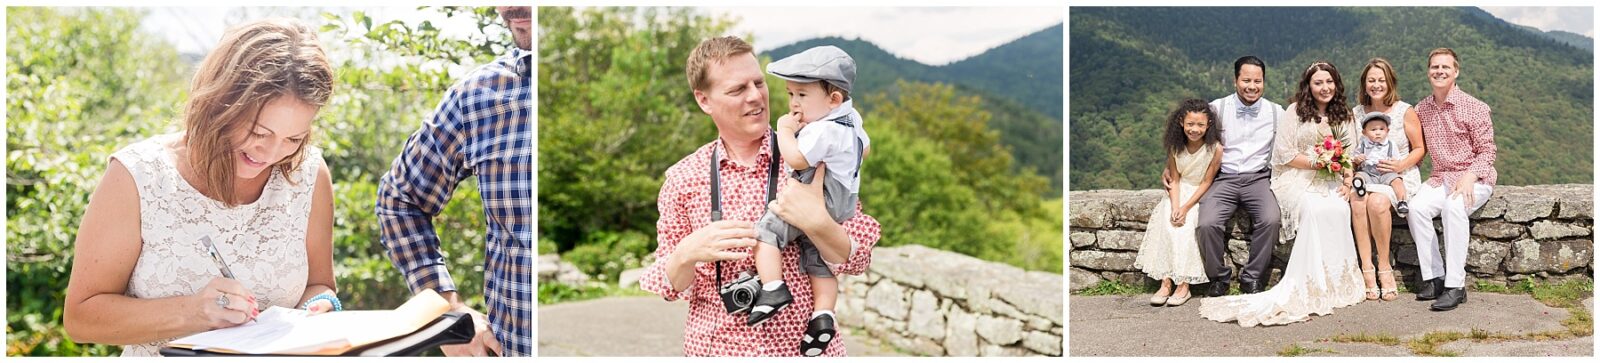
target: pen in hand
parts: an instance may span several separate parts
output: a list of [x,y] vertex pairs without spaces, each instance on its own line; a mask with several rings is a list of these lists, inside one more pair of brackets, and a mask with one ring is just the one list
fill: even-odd
[[[211,241],[209,236],[202,236],[200,239],[206,248],[208,253],[214,262],[216,263],[224,277],[230,279],[237,280],[231,270],[225,262],[219,251]],[[250,322],[255,320],[255,316],[259,314],[259,310],[252,309],[252,313],[249,318]]]

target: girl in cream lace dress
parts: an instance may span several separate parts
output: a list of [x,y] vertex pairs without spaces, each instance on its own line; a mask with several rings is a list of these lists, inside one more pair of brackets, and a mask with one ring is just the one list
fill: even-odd
[[[1221,154],[1216,150],[1220,141],[1220,131],[1216,126],[1218,119],[1205,100],[1189,99],[1182,102],[1168,117],[1164,140],[1168,173],[1177,178],[1179,183],[1153,209],[1135,264],[1149,277],[1161,281],[1162,286],[1150,300],[1152,306],[1180,306],[1190,298],[1189,285],[1208,282],[1195,235],[1198,212],[1193,209],[1209,187],[1220,166]],[[1178,284],[1175,291],[1172,284]]]
[[[182,133],[157,136],[131,144],[110,156],[107,170],[90,199],[76,236],[74,262],[66,294],[64,321],[68,334],[78,342],[123,345],[123,356],[155,356],[165,342],[195,333],[242,324],[271,306],[300,308],[315,295],[333,292],[332,252],[332,190],[328,171],[317,148],[308,145],[313,118],[332,93],[332,70],[310,27],[291,20],[268,20],[246,24],[229,32],[197,69],[183,117]],[[200,239],[209,238],[233,278],[227,278]],[[309,307],[315,312],[326,311],[332,302],[320,300]]]
[[1272,158],[1273,176],[1272,187],[1282,210],[1282,238],[1295,241],[1282,278],[1269,290],[1256,294],[1202,299],[1200,312],[1205,318],[1221,322],[1236,321],[1240,326],[1281,325],[1307,320],[1310,316],[1332,314],[1332,309],[1352,305],[1364,300],[1364,288],[1356,255],[1347,196],[1349,173],[1342,178],[1319,173],[1313,148],[1329,135],[1335,136],[1345,145],[1354,147],[1357,134],[1349,107],[1345,107],[1343,86],[1336,69],[1331,64],[1317,62],[1302,75],[1294,102],[1278,121]]

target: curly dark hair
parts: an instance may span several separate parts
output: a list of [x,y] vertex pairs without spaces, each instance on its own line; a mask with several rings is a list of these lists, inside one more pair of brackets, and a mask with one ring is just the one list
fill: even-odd
[[1164,139],[1164,145],[1168,155],[1175,154],[1183,150],[1188,140],[1183,127],[1183,122],[1189,113],[1204,113],[1208,121],[1208,128],[1201,140],[1205,145],[1213,145],[1221,142],[1221,134],[1218,125],[1219,118],[1216,113],[1205,100],[1190,98],[1180,102],[1177,108],[1172,111],[1168,117]]
[[1296,109],[1296,113],[1301,122],[1318,122],[1318,113],[1315,103],[1315,99],[1310,88],[1311,77],[1318,71],[1325,71],[1330,74],[1335,85],[1335,92],[1332,98],[1326,106],[1325,114],[1330,126],[1338,126],[1345,122],[1351,122],[1353,118],[1351,108],[1347,106],[1344,86],[1339,72],[1332,64],[1324,61],[1317,61],[1307,68],[1300,78],[1296,92],[1292,99]]

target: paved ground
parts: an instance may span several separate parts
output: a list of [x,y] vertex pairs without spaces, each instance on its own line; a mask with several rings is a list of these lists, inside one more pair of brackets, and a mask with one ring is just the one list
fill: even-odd
[[[1418,337],[1430,331],[1469,331],[1474,328],[1496,333],[1524,333],[1566,329],[1559,323],[1569,315],[1568,311],[1547,306],[1525,295],[1506,295],[1486,293],[1470,293],[1466,304],[1450,312],[1430,312],[1427,302],[1414,301],[1414,294],[1401,294],[1399,299],[1391,302],[1371,301],[1335,310],[1332,315],[1314,317],[1309,321],[1282,326],[1243,328],[1233,323],[1218,323],[1199,317],[1197,299],[1176,308],[1156,308],[1148,305],[1148,295],[1126,296],[1070,296],[1069,301],[1068,348],[1070,356],[1273,356],[1290,345],[1327,350],[1307,355],[1363,356],[1409,356],[1410,349],[1372,344],[1346,344],[1326,342],[1327,338],[1342,334],[1386,334],[1402,339]],[[1593,356],[1593,338],[1585,337],[1563,341],[1486,343],[1458,341],[1441,347],[1466,356]],[[1592,297],[1586,305],[1593,312]]]
[[[616,297],[552,305],[543,305],[538,308],[538,355],[545,356],[682,356],[683,326],[689,309],[686,302],[666,302],[656,296],[640,297]],[[847,331],[842,337],[851,356],[873,356],[902,355],[857,331]]]

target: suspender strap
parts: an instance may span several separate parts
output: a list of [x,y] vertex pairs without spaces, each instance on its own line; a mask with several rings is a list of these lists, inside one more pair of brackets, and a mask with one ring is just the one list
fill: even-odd
[[857,149],[857,162],[856,169],[854,173],[854,177],[858,178],[861,171],[864,167],[863,163],[864,161],[864,145],[862,140],[859,136],[854,139]]

